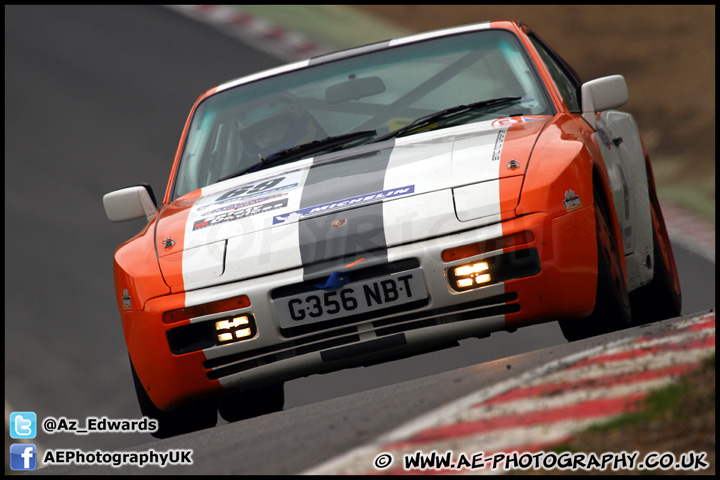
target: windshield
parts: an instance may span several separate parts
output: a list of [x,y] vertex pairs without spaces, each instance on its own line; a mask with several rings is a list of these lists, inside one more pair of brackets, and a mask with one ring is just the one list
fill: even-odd
[[346,57],[296,70],[233,87],[209,97],[199,105],[192,119],[175,181],[173,199],[249,168],[276,152],[311,142],[358,131],[375,130],[379,137],[404,127],[418,119],[448,108],[504,97],[521,97],[518,101],[474,115],[462,116],[462,123],[476,122],[508,115],[546,115],[554,113],[545,91],[517,38],[509,32],[498,30],[485,30],[372,51],[353,57]]

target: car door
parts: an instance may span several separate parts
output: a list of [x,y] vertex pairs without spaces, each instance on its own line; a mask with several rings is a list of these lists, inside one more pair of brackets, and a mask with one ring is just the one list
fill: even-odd
[[625,139],[620,132],[624,130],[622,126],[623,121],[620,117],[625,114],[615,111],[607,111],[601,113],[596,129],[597,143],[604,160],[610,183],[610,187],[613,195],[613,201],[623,241],[625,255],[632,253],[634,246],[632,227],[633,223],[628,175],[625,157],[627,153],[625,148],[620,148],[629,136],[629,132],[625,131]]
[[606,162],[613,164],[613,170],[608,172],[611,177],[615,205],[621,225],[624,245],[626,255],[635,252],[639,244],[651,243],[651,238],[643,227],[650,222],[649,211],[649,198],[644,153],[639,131],[632,115],[624,112],[611,110],[601,114],[597,134],[602,143],[600,147]]

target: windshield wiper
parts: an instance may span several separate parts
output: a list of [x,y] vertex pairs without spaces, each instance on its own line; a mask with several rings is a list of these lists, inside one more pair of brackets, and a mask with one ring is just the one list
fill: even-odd
[[218,182],[222,181],[256,171],[260,169],[271,165],[293,160],[316,153],[339,147],[359,139],[363,139],[377,134],[376,130],[368,130],[327,137],[327,138],[306,143],[291,147],[271,154],[249,167],[219,179]]
[[472,112],[485,109],[491,107],[499,107],[516,101],[522,98],[517,96],[509,96],[476,102],[465,105],[460,105],[448,108],[419,118],[408,125],[384,135],[376,138],[371,142],[374,143],[411,133],[413,130],[417,130],[428,126],[439,121],[446,120]]

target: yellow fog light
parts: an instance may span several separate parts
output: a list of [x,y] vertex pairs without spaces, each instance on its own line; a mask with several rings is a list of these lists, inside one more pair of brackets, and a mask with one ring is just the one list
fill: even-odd
[[459,266],[452,269],[449,276],[450,286],[455,290],[462,291],[476,287],[491,281],[491,276],[489,272],[489,264],[483,261]]
[[246,329],[237,330],[235,333],[235,337],[239,339],[244,338],[251,336],[252,333],[250,328],[244,328]]
[[223,320],[216,323],[216,330],[222,330],[231,329],[238,326],[243,325],[247,325],[249,322],[247,316],[239,316],[241,317],[236,317],[230,320]]
[[250,338],[254,335],[256,329],[251,315],[241,315],[215,322],[215,328],[217,332],[217,338],[220,343],[224,343],[234,341]]
[[487,271],[489,267],[488,266],[487,262],[480,262],[475,264],[467,265],[455,268],[455,275],[459,277],[464,277],[473,275],[480,272]]

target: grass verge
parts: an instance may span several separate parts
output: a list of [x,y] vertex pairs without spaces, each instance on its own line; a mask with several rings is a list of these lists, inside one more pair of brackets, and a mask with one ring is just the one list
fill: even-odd
[[[700,475],[715,475],[715,354],[701,365],[701,367],[683,376],[676,382],[652,393],[646,397],[643,407],[635,412],[619,416],[605,423],[591,427],[575,435],[571,440],[552,449],[556,453],[595,453],[599,459],[604,453],[639,452],[633,469],[614,470],[610,469],[582,471],[583,474],[615,475],[637,474]],[[695,465],[707,464],[707,468],[696,469],[670,468],[641,469],[637,466],[644,460],[658,461],[661,457],[674,460],[673,465],[685,459],[702,460]],[[554,469],[517,472],[510,474],[557,475],[577,475],[578,471]]]

